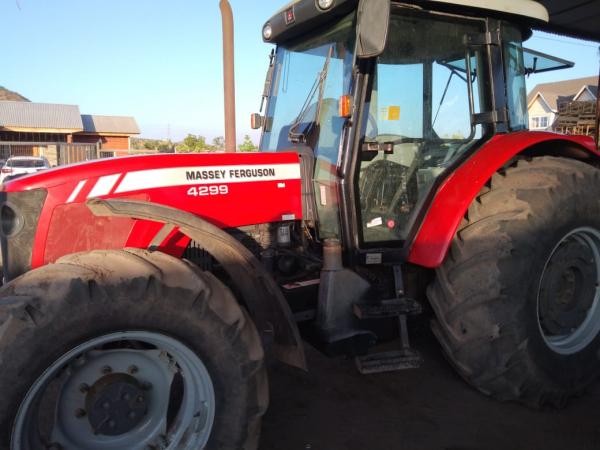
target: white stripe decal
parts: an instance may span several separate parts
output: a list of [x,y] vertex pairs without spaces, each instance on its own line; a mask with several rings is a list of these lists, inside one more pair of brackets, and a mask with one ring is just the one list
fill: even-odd
[[290,164],[246,165],[185,167],[145,170],[127,173],[114,193],[120,193],[133,191],[166,187],[205,184],[236,183],[300,179],[300,166],[296,163]]
[[122,174],[114,174],[112,175],[100,177],[87,197],[87,199],[101,196],[108,195],[121,175]]
[[74,202],[80,192],[86,183],[87,180],[81,180],[77,185],[70,195],[66,203],[70,203]]

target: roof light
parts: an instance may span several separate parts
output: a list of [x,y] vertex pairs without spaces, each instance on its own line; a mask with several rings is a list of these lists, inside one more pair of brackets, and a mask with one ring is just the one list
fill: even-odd
[[317,0],[317,4],[319,8],[323,10],[327,10],[331,8],[333,5],[335,1],[336,0]]
[[270,24],[266,24],[263,29],[263,38],[268,41],[269,40],[271,39],[272,35],[272,28]]

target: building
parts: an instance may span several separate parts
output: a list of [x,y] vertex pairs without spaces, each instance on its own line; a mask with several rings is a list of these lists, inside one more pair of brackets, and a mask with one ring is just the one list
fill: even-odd
[[529,124],[531,130],[552,130],[558,114],[561,104],[572,102],[593,102],[597,101],[598,91],[598,76],[592,76],[583,78],[536,85],[530,92],[528,96],[528,102]]
[[121,156],[129,154],[131,136],[141,133],[134,117],[82,115],[76,105],[36,103],[25,101],[0,101],[0,158],[6,159],[11,156],[46,156],[53,165],[58,165],[104,157]]
[[131,136],[141,134],[134,117],[122,116],[82,115],[83,131],[73,134],[74,143],[85,143],[98,144],[100,149],[104,156],[123,156],[129,154],[131,147],[130,142]]

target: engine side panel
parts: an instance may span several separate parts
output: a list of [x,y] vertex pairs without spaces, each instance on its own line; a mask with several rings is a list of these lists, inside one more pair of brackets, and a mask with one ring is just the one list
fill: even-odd
[[550,144],[569,146],[578,150],[580,156],[587,156],[598,159],[600,155],[593,140],[587,137],[558,135],[553,133],[524,131],[503,135],[497,135],[481,148],[448,177],[439,188],[414,240],[409,253],[408,261],[414,264],[430,268],[435,268],[442,264],[457,229],[469,206],[492,175],[514,157],[537,145]]

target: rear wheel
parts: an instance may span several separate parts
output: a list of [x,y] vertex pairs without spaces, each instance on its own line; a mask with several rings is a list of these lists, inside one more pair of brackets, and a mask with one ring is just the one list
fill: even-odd
[[483,392],[503,400],[515,400],[537,407],[547,404],[563,406],[568,398],[581,392],[600,372],[600,171],[581,162],[560,158],[544,157],[518,163],[495,175],[471,206],[455,238],[446,261],[437,271],[436,279],[428,293],[437,318],[433,328],[448,358],[467,381]]
[[86,448],[95,450],[145,449],[257,448],[260,420],[269,400],[261,343],[253,324],[226,288],[209,273],[203,273],[185,262],[160,253],[129,250],[95,252],[65,257],[57,263],[30,272],[6,285],[0,295],[0,360],[4,361],[0,379],[0,447],[22,450]]

